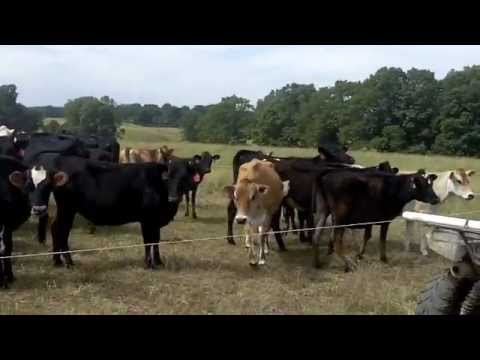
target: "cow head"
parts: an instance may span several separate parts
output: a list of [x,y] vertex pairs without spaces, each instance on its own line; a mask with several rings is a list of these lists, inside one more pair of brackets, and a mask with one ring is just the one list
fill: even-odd
[[165,145],[158,149],[158,150],[161,156],[158,157],[159,160],[167,161],[171,159],[173,155],[174,149],[169,148]]
[[416,174],[409,175],[410,180],[408,185],[410,189],[413,194],[414,199],[423,202],[429,203],[433,205],[438,204],[440,200],[433,190],[433,182],[437,179],[437,175],[431,174],[425,176],[420,169]]
[[342,163],[347,164],[354,164],[355,162],[354,158],[348,154],[349,148],[346,146],[328,145],[323,146],[318,146],[318,150],[320,158],[325,161],[330,162]]
[[201,176],[202,176],[211,172],[211,167],[214,161],[220,159],[220,155],[217,154],[212,156],[209,152],[204,152],[200,155],[195,155],[192,159],[192,160],[194,164],[197,168]]
[[378,170],[389,173],[393,174],[397,174],[399,171],[400,170],[396,167],[393,167],[393,169],[388,161],[386,161],[381,163],[377,166],[377,168]]
[[26,187],[30,194],[31,210],[32,215],[41,216],[47,212],[49,199],[51,193],[54,188],[63,186],[69,181],[69,175],[62,171],[49,171],[41,165],[35,165],[28,172]]
[[474,198],[474,194],[471,187],[469,177],[473,176],[475,172],[474,170],[469,170],[465,171],[464,169],[457,169],[450,172],[447,185],[448,193],[452,193],[465,199],[470,200]]
[[168,169],[163,180],[167,179],[168,197],[168,202],[178,202],[181,200],[181,196],[185,191],[189,189],[196,175],[198,175],[196,167],[191,160],[177,159],[170,159],[168,162]]
[[[234,220],[239,224],[251,223],[254,224],[263,220],[262,197],[266,196],[271,188],[267,185],[259,184],[244,179],[239,181],[235,186],[224,186],[224,193],[229,199],[233,200],[237,209],[237,213]],[[287,196],[289,189],[289,181],[285,181],[283,184],[283,196]]]

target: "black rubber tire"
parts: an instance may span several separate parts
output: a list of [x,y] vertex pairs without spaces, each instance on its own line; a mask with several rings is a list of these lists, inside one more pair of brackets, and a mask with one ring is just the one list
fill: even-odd
[[460,315],[480,315],[480,281],[477,281],[472,287],[465,299],[462,305]]
[[420,294],[417,303],[415,314],[418,315],[459,315],[462,304],[473,285],[471,280],[465,279],[456,279],[451,274],[449,269],[434,277],[433,279]]

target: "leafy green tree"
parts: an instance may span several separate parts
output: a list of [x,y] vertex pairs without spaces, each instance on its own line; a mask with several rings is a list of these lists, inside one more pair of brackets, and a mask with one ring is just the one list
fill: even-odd
[[249,100],[232,95],[234,96],[222,98],[221,102],[208,108],[208,109],[198,120],[195,130],[198,131],[198,139],[203,142],[214,143],[245,143],[248,139],[250,130],[253,125],[255,116],[253,107],[249,102]]
[[65,106],[65,116],[66,120],[65,127],[77,132],[84,134],[113,135],[117,135],[118,126],[120,125],[121,121],[115,112],[114,101],[106,101],[105,97],[100,100],[94,97],[82,97],[67,102]]
[[252,138],[255,143],[265,145],[285,145],[287,146],[298,145],[302,143],[298,132],[296,119],[302,106],[309,101],[310,97],[314,95],[316,90],[313,84],[305,85],[292,83],[287,85],[279,90],[273,91],[262,100],[258,100],[256,112],[256,123],[252,133]]
[[38,129],[41,124],[42,116],[40,112],[32,110],[17,102],[18,95],[16,86],[12,84],[8,85],[4,85],[0,86],[0,125],[5,125],[10,128],[19,130],[32,131]]

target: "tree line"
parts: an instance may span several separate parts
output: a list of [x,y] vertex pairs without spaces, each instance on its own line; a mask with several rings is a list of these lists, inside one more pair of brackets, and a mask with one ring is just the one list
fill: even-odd
[[254,106],[246,99],[235,96],[222,98],[218,104],[194,109],[181,120],[186,140],[203,142],[232,143],[253,143],[261,145],[311,147],[321,143],[335,143],[348,144],[357,149],[373,149],[386,152],[429,153],[466,156],[480,156],[480,66],[471,66],[459,71],[451,70],[443,80],[436,80],[432,71],[413,68],[405,72],[401,69],[383,67],[362,82],[338,81],[333,86],[316,88],[311,84],[289,84],[280,89],[272,91]]
[[[444,79],[436,80],[432,71],[413,68],[405,72],[401,68],[383,67],[363,81],[337,81],[334,86],[317,88],[312,84],[288,84],[281,89],[273,90],[254,106],[249,100],[235,95],[223,98],[217,104],[177,107],[167,103],[161,106],[153,104],[118,104],[108,96],[99,98],[85,97],[69,100],[64,107],[49,106],[28,108],[17,102],[18,93],[15,85],[0,85],[0,125],[27,130],[46,129],[54,132],[66,128],[83,133],[120,135],[120,125],[125,122],[146,126],[182,127],[185,140],[208,143],[255,144],[262,145],[312,147],[322,143],[335,143],[348,144],[355,149],[373,149],[385,152],[431,153],[466,156],[480,156],[480,66],[476,65],[459,70],[451,70]],[[41,120],[46,117],[59,117],[65,117],[65,123],[61,124],[51,121],[46,125]]]

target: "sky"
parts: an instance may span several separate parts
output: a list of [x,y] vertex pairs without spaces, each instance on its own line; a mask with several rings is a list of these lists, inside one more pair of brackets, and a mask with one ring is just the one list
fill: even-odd
[[249,99],[254,106],[257,100],[264,97],[273,89],[278,89],[291,82],[313,84],[317,87],[333,85],[336,80],[362,81],[383,66],[401,67],[404,71],[413,67],[433,71],[437,79],[442,79],[450,69],[460,70],[465,66],[480,64],[480,46],[379,46],[345,46],[320,45],[316,46],[230,46],[226,45],[152,46],[62,46],[56,45],[40,46],[12,46],[0,45],[0,84],[17,84],[18,101],[27,106],[51,105],[62,106],[68,100],[83,96],[110,96],[118,103],[163,104],[167,102],[176,106],[218,103],[222,97],[236,95]]

